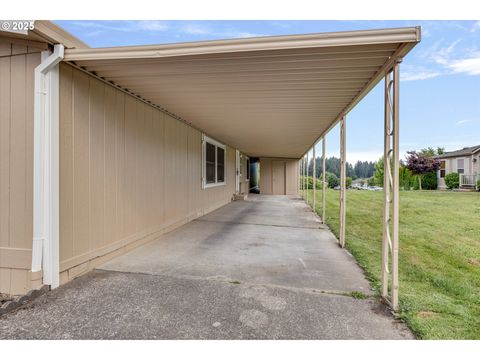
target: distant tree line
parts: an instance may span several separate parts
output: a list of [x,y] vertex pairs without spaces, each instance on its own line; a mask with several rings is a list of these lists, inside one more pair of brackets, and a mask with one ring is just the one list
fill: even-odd
[[[435,148],[429,147],[417,151],[409,151],[405,161],[400,160],[399,178],[400,182],[400,188],[406,190],[415,189],[437,189],[437,179],[436,172],[439,167],[439,162],[434,157],[444,153],[445,149],[442,147]],[[365,161],[357,161],[354,166],[347,162],[346,165],[346,174],[348,178],[354,179],[367,179],[366,184],[371,185],[383,186],[384,172],[384,161],[382,156],[377,162]],[[326,158],[326,176],[329,187],[334,187],[339,184],[340,172],[340,159],[333,156]],[[321,157],[316,158],[316,176],[319,180],[323,170]],[[313,176],[313,159],[310,159],[308,166],[308,176]]]
[[[362,178],[368,178],[372,177],[375,171],[375,162],[363,161],[359,161],[353,166],[348,161],[346,164],[346,170],[347,176],[353,179]],[[334,174],[338,177],[340,177],[340,159],[334,156],[326,158],[326,172]],[[315,166],[316,164],[316,177],[318,178],[322,175],[323,167],[322,158],[317,156]],[[313,159],[310,159],[308,166],[308,175],[311,176],[313,175]]]

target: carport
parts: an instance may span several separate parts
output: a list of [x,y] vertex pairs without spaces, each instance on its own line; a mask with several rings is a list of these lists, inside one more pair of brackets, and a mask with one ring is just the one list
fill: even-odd
[[403,58],[420,40],[420,28],[404,28],[256,38],[179,44],[102,48],[87,48],[65,49],[64,60],[76,68],[167,113],[171,116],[237,149],[249,156],[260,157],[298,159],[298,189],[302,195],[307,196],[301,174],[305,175],[309,151],[322,139],[325,159],[325,137],[336,124],[341,123],[341,150],[340,247],[345,245],[345,220],[346,202],[345,179],[346,147],[345,138],[347,113],[377,84],[385,78],[385,115],[384,138],[385,180],[384,217],[383,251],[382,262],[382,294],[395,310],[398,306],[398,225],[399,113],[399,65]]

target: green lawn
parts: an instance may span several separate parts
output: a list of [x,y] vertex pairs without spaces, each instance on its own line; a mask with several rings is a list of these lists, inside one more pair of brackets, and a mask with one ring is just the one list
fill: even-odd
[[[405,191],[400,193],[400,248],[399,252],[400,294],[400,315],[418,337],[428,339],[480,339],[480,193],[468,192],[468,193],[433,191]],[[383,192],[379,191],[347,190],[347,206],[346,247],[356,258],[378,292],[381,267],[381,253]],[[326,223],[338,237],[339,219],[339,191],[328,190],[327,194]],[[316,212],[321,213],[321,191],[317,189]],[[309,199],[310,205],[312,197],[310,189]]]

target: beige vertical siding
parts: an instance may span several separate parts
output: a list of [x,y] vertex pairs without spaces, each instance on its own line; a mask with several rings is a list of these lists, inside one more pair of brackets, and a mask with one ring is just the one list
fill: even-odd
[[0,292],[18,295],[30,290],[32,277],[30,272],[31,264],[33,205],[33,119],[34,69],[40,62],[40,51],[39,44],[33,46],[28,42],[0,37]]
[[62,62],[60,70],[60,227],[61,279],[62,283],[85,272],[98,264],[122,253],[223,205],[230,201],[235,189],[235,150],[227,146],[226,185],[202,190],[201,185],[202,155],[201,132],[124,93]]
[[[292,195],[297,194],[298,174],[298,159],[288,159],[266,158],[260,158],[260,190],[261,194],[272,195],[282,195],[280,194]],[[278,173],[279,169],[284,169],[284,177],[281,178],[277,184],[274,179],[278,177]],[[274,171],[277,171],[277,176],[274,177]]]

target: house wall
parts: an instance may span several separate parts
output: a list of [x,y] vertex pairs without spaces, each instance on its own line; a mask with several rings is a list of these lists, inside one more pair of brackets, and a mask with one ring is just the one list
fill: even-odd
[[285,164],[285,195],[293,195],[298,193],[298,159],[269,158],[260,158],[260,193],[268,195],[276,195],[281,194],[274,191],[274,183],[273,170],[272,162],[281,162]]
[[[473,154],[472,159],[472,174],[477,175],[480,173],[480,153],[476,152],[478,153]],[[477,161],[474,161],[475,160]]]
[[24,294],[33,287],[41,284],[40,274],[32,275],[30,271],[31,267],[33,224],[33,110],[34,82],[34,69],[40,62],[40,52],[47,48],[45,44],[0,36],[0,292],[16,295]]
[[[477,153],[472,156],[470,155],[466,156],[447,158],[438,160],[446,162],[445,175],[454,172],[458,172],[458,166],[457,159],[464,159],[464,173],[466,174],[473,175],[478,174],[479,170],[479,166],[480,158]],[[442,178],[440,178],[440,171],[437,171],[438,188],[446,188],[445,180]],[[477,158],[477,162],[473,162],[474,158]]]
[[201,190],[202,153],[201,132],[167,115],[153,107],[63,62],[60,67],[60,259],[61,284],[108,260],[229,202],[235,191],[235,150],[227,146],[226,185]]

